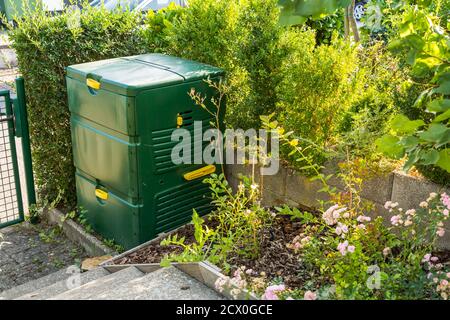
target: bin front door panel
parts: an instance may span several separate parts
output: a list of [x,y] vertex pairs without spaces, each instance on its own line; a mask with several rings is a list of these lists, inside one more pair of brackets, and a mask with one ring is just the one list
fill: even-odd
[[137,163],[136,156],[138,143],[134,142],[137,138],[133,137],[113,135],[111,132],[108,133],[105,128],[99,128],[94,124],[83,118],[72,115],[71,119],[74,162],[77,169],[94,178],[98,184],[124,198],[128,198],[132,201],[138,200],[137,173]]

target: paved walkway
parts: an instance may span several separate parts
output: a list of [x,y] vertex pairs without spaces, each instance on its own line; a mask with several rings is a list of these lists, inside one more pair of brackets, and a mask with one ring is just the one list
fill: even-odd
[[33,226],[27,223],[5,228],[0,230],[0,292],[10,288],[47,275],[67,266],[79,263],[87,256],[82,248],[68,240],[60,231],[57,227],[52,227],[44,225]]

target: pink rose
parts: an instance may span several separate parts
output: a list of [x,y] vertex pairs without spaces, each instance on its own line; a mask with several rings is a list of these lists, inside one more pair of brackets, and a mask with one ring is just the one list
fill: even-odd
[[304,296],[304,300],[316,300],[317,298],[317,297],[316,293],[313,292],[308,290],[308,291],[305,292]]
[[341,255],[345,256],[347,252],[346,252],[348,245],[348,241],[344,241],[346,242],[341,243],[340,242],[338,246],[337,247],[338,251],[342,254]]
[[264,300],[279,300],[278,296],[277,294],[285,290],[285,285],[281,284],[282,285],[274,285],[267,287],[264,294],[262,298]]

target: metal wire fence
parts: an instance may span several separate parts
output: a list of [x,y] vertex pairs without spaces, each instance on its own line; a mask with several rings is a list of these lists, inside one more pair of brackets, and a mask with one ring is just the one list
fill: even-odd
[[11,144],[16,142],[11,140],[10,133],[9,129],[12,119],[7,116],[5,106],[5,97],[0,97],[0,226],[20,219],[20,211],[17,198],[14,168],[14,159],[12,153]]

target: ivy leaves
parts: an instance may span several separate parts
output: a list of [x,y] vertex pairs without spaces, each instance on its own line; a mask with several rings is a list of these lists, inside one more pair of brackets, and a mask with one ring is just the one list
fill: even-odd
[[392,51],[406,51],[406,62],[412,66],[411,72],[413,77],[422,81],[428,87],[419,97],[416,102],[416,106],[426,106],[426,112],[431,116],[427,119],[410,120],[405,115],[397,115],[390,122],[391,133],[382,137],[376,141],[377,149],[389,157],[397,159],[407,156],[407,160],[403,169],[408,172],[414,164],[438,166],[450,173],[450,130],[448,123],[450,116],[450,54],[450,39],[446,30],[439,26],[438,18],[429,14],[425,10],[413,7],[406,11],[398,31],[399,38],[391,42],[389,46]]

